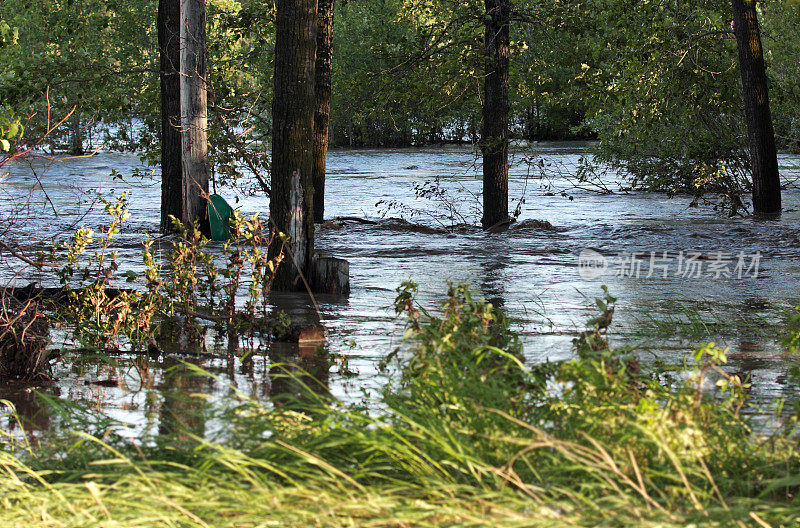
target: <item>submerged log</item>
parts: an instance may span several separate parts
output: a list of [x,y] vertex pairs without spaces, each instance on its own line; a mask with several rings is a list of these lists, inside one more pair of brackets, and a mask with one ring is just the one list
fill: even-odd
[[38,310],[38,302],[30,300],[22,302],[10,295],[2,294],[0,298],[0,380],[43,381],[49,379],[49,366],[46,349],[50,336],[50,323],[48,318]]
[[312,263],[310,281],[310,285],[313,292],[317,293],[343,295],[349,295],[350,291],[349,274],[349,265],[348,261],[338,258],[326,256],[316,256]]
[[501,220],[493,225],[485,229],[490,233],[497,234],[502,233],[508,230],[515,221],[515,219],[510,218],[506,218]]
[[[6,297],[12,297],[21,302],[33,300],[38,300],[61,304],[67,302],[69,290],[63,287],[40,287],[35,283],[31,283],[23,287],[9,287],[4,290]],[[133,289],[106,287],[103,289],[105,296],[109,299],[114,299],[120,295],[125,293],[129,294],[137,292]],[[80,288],[71,291],[78,293],[82,292],[86,288]]]
[[324,329],[318,324],[310,324],[302,322],[293,322],[286,327],[274,328],[272,334],[273,339],[278,342],[294,343],[298,343],[302,345],[317,345],[325,342],[325,336]]

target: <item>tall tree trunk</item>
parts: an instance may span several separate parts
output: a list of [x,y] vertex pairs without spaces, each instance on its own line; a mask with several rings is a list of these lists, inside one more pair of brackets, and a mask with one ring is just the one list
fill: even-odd
[[158,7],[157,27],[160,58],[161,124],[161,169],[162,187],[160,229],[164,232],[172,229],[170,215],[182,220],[182,186],[180,114],[180,0],[159,0]]
[[75,111],[71,117],[69,126],[70,134],[70,150],[69,148],[70,155],[77,156],[81,156],[86,153],[83,145],[84,141],[82,124],[79,116],[79,112]]
[[331,97],[332,45],[335,0],[318,0],[317,17],[318,21],[316,43],[315,87],[316,109],[314,119],[314,170],[313,174],[314,194],[314,214],[315,222],[320,223],[324,221],[324,205],[326,166],[326,159],[328,147],[329,121]]
[[206,21],[205,0],[181,0],[181,19],[180,34],[181,38],[180,77],[182,138],[183,209],[181,218],[185,226],[198,221],[201,231],[208,236],[210,232],[207,212],[209,175],[207,133],[206,43]]
[[753,175],[753,202],[754,214],[771,215],[779,214],[781,210],[781,192],[774,132],[769,105],[766,74],[755,2],[754,0],[732,0],[734,27],[738,49]]
[[483,125],[481,145],[483,156],[483,211],[482,226],[487,228],[508,219],[508,152],[509,130],[509,67],[510,51],[509,38],[510,0],[485,0],[486,17],[485,50],[485,94],[483,106]]
[[[288,254],[279,268],[273,286],[276,290],[293,291],[304,289],[301,274],[307,277],[312,265],[314,228],[313,197],[315,87],[315,73],[317,18],[317,0],[276,0],[276,26],[272,155],[272,191],[270,197],[270,215],[277,229],[290,237],[284,249]],[[271,249],[272,256],[278,251],[275,244]]]

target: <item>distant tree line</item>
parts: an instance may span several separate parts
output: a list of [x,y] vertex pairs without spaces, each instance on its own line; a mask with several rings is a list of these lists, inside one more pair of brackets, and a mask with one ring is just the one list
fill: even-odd
[[[581,2],[512,1],[509,6],[507,139],[551,139],[598,138],[598,158],[624,170],[635,187],[670,192],[721,190],[735,195],[749,189],[752,163],[730,0],[589,0]],[[75,109],[65,124],[49,138],[49,146],[79,153],[98,146],[139,151],[149,162],[158,163],[164,132],[160,92],[163,68],[157,38],[158,4],[152,0],[5,0],[0,6],[3,40],[14,43],[0,47],[0,107],[25,121],[28,138],[47,128],[47,116],[62,116]],[[485,121],[483,105],[487,94],[485,59],[487,3],[481,0],[353,0],[337,2],[332,21],[330,104],[327,116],[330,146],[404,146],[466,141],[479,145]],[[207,18],[207,54],[208,142],[211,177],[220,182],[239,178],[243,169],[262,174],[262,188],[269,188],[269,147],[274,126],[272,110],[276,35],[274,3],[251,0],[209,0],[205,3]],[[777,148],[800,150],[800,61],[800,5],[790,0],[773,0],[753,5],[761,24],[763,52]]]

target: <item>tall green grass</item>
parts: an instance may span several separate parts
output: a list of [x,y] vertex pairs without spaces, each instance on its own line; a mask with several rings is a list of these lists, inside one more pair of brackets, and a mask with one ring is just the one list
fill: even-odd
[[429,313],[415,303],[415,285],[406,283],[399,291],[396,308],[408,318],[408,348],[387,357],[386,366],[398,369],[397,379],[373,405],[347,405],[308,388],[308,395],[272,407],[243,397],[214,416],[229,426],[216,438],[193,436],[190,431],[176,431],[180,442],[136,443],[112,434],[76,432],[69,443],[53,442],[41,449],[8,445],[0,454],[0,526],[129,526],[154,527],[367,526],[796,526],[800,511],[800,456],[792,421],[768,436],[755,433],[742,409],[746,406],[747,381],[724,373],[725,352],[709,344],[696,350],[683,374],[651,371],[629,350],[612,350],[605,332],[615,300],[608,295],[597,303],[603,312],[575,341],[574,359],[532,367],[523,364],[520,346],[505,317],[462,285],[452,285],[440,311]]

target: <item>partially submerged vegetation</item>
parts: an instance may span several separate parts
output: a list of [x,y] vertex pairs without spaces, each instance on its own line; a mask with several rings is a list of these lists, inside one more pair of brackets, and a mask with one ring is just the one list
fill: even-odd
[[114,200],[103,200],[108,223],[98,231],[81,227],[70,237],[54,240],[49,248],[40,248],[35,261],[23,255],[24,264],[33,263],[40,271],[39,278],[50,284],[6,285],[0,292],[0,381],[47,382],[51,365],[63,354],[58,350],[45,350],[50,343],[49,327],[54,324],[63,330],[65,351],[79,350],[103,356],[124,351],[131,354],[205,353],[205,332],[210,328],[235,344],[241,335],[261,334],[282,337],[291,322],[269,312],[266,298],[284,253],[269,258],[266,248],[275,240],[279,243],[282,238],[256,215],[244,219],[237,211],[230,222],[231,240],[214,245],[193,226],[186,227],[173,218],[177,235],[157,244],[148,236],[142,241],[139,271],[121,268],[115,248],[120,230],[130,215],[124,193]]
[[408,348],[389,355],[384,366],[399,369],[398,380],[384,389],[378,400],[350,405],[310,390],[299,399],[272,406],[240,395],[235,405],[206,415],[228,425],[216,435],[202,437],[180,428],[173,431],[175,441],[130,441],[108,421],[91,422],[85,412],[69,411],[80,431],[52,440],[35,449],[8,436],[1,454],[0,520],[7,526],[411,526],[552,526],[556,525],[673,526],[793,526],[799,514],[800,458],[796,439],[797,412],[775,414],[780,423],[769,431],[755,428],[746,410],[749,381],[725,372],[725,351],[709,344],[696,349],[683,372],[664,372],[641,361],[633,350],[610,348],[607,335],[615,299],[607,294],[596,302],[602,312],[576,340],[573,359],[531,367],[521,362],[519,344],[505,317],[464,285],[451,285],[441,309],[430,313],[415,302],[415,284],[401,286],[395,307],[408,318]]
[[46,349],[49,342],[49,321],[45,315],[39,311],[39,303],[33,299],[23,303],[2,291],[0,295],[0,380],[14,379],[33,380],[41,380],[48,365]]

